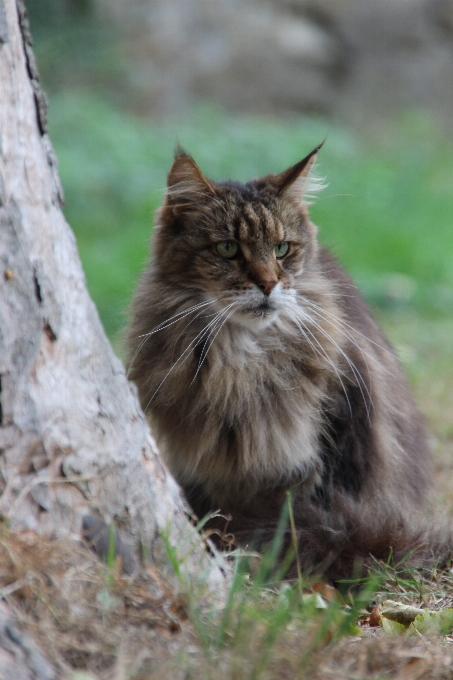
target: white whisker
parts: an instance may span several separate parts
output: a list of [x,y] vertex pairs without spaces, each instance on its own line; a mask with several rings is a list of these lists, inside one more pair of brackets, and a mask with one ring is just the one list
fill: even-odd
[[310,321],[334,346],[346,360],[357,382],[357,385],[359,389],[367,412],[368,419],[370,419],[369,408],[362,386],[363,386],[372,406],[373,404],[371,395],[365,382],[362,376],[357,368],[344,351],[325,329],[310,317]]
[[[345,325],[361,335],[363,337],[371,342],[367,337],[357,331],[351,326],[338,317],[323,309],[311,301],[305,300],[306,303],[310,306],[311,310],[317,314],[326,321],[331,324],[355,346],[360,352],[367,367],[368,374],[371,378],[370,370],[367,359],[368,359],[378,365],[380,369],[390,375],[392,375],[391,371],[384,366],[375,356],[367,352],[363,348],[350,333],[341,328],[341,324]],[[395,356],[390,352],[388,352],[393,357]],[[371,343],[375,345],[378,343]]]
[[[391,356],[395,359],[397,358],[393,352],[372,340],[369,337],[362,333],[342,319],[340,319],[326,310],[322,310],[325,314],[331,317],[362,337],[366,340]],[[303,297],[304,301],[321,310],[321,308],[313,302],[307,298]],[[369,355],[372,359],[371,355]]]
[[181,331],[175,340],[174,344],[173,345],[173,349],[171,359],[173,362],[174,352],[178,341],[184,332],[188,329],[191,324],[195,322],[197,318],[207,318],[214,317],[218,316],[219,312],[215,312],[211,314],[205,316],[201,316],[206,309],[207,308],[203,308],[202,310],[197,313]]
[[214,298],[214,299],[194,305],[170,317],[156,326],[153,330],[145,334],[137,336],[142,339],[135,351],[130,361],[127,373],[128,378],[133,366],[135,359],[147,341],[149,337],[158,332],[165,329],[181,320],[193,312],[201,308],[204,309],[209,306],[220,300],[222,298]]
[[371,373],[367,359],[369,359],[373,361],[386,371],[388,370],[373,356],[364,351],[364,350],[350,333],[340,328],[343,321],[342,319],[328,312],[311,301],[306,300],[312,311],[325,321],[332,325],[359,350],[366,365],[368,375],[371,384]]
[[188,353],[198,342],[199,340],[203,338],[206,333],[210,334],[210,328],[215,325],[219,318],[225,314],[235,303],[231,303],[229,306],[217,313],[213,320],[208,323],[189,344],[169,370],[156,389],[144,409],[145,412],[160,389],[168,377],[183,359],[182,363],[184,363],[190,355]]
[[221,323],[207,349],[204,354],[204,349],[208,341],[213,329],[211,331],[208,337],[203,346],[203,348],[195,375],[190,384],[190,386],[193,384],[206,358],[208,353],[212,346],[220,331],[225,324],[231,316],[235,311],[235,307],[237,307],[239,303],[233,303],[227,308],[227,310],[232,307],[234,308],[232,310]]
[[315,354],[319,353],[309,339],[307,335],[308,332],[317,343],[321,349],[322,353],[334,370],[343,389],[348,405],[351,416],[352,416],[352,410],[348,395],[344,384],[337,368],[330,357],[328,355],[326,351],[318,340],[305,325],[302,320],[299,320],[295,315],[290,312],[291,317],[296,324],[308,343],[312,348]]
[[191,307],[181,311],[157,325],[153,330],[149,332],[137,337],[144,337],[152,335],[157,332],[174,324],[192,312],[205,307],[211,305],[219,300],[221,298],[217,298],[211,300],[199,303]]

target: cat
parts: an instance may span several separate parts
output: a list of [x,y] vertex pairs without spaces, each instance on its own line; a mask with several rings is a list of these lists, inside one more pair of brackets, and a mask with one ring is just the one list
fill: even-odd
[[[165,460],[198,518],[218,510],[228,519],[211,519],[211,526],[231,535],[234,544],[259,547],[270,544],[290,490],[298,539],[299,561],[303,572],[322,574],[334,581],[357,573],[371,558],[400,560],[412,552],[420,565],[446,559],[452,548],[444,529],[425,528],[421,519],[431,478],[431,459],[423,419],[417,410],[399,362],[356,287],[332,255],[317,243],[317,230],[307,213],[318,147],[284,172],[242,182],[207,180],[191,156],[179,147],[169,173],[165,199],[157,214],[151,256],[134,297],[127,336],[130,373]],[[284,550],[292,543],[289,526],[284,535]]]

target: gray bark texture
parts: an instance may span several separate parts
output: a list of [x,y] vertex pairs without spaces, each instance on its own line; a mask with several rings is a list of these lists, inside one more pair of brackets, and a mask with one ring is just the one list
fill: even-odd
[[35,645],[30,637],[22,632],[16,624],[4,603],[0,603],[0,680],[56,680],[57,676],[55,671]]
[[[46,102],[39,85],[24,8],[19,0],[0,0],[0,478],[1,484],[0,513],[12,526],[61,536],[80,534],[83,517],[90,513],[109,523],[113,519],[137,557],[143,548],[162,571],[169,565],[160,532],[167,530],[171,544],[176,545],[195,531],[186,519],[184,503],[177,486],[161,464],[155,443],[137,401],[135,387],[127,381],[122,364],[112,351],[88,292],[73,235],[62,214],[62,191],[58,177],[56,159],[46,131]],[[224,580],[219,558],[211,555],[202,544],[183,565],[193,579],[202,575],[213,590],[222,591]]]

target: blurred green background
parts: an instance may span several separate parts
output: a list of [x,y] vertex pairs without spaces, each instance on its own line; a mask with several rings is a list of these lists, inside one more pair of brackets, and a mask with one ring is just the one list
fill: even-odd
[[310,211],[319,228],[321,241],[329,246],[347,268],[374,307],[388,315],[414,313],[430,319],[451,317],[453,306],[453,145],[428,113],[409,109],[379,128],[375,134],[356,133],[331,118],[296,114],[277,117],[224,111],[220,106],[199,99],[189,109],[166,117],[146,118],[133,111],[126,61],[118,49],[117,27],[100,20],[89,0],[27,0],[37,59],[50,103],[50,135],[59,159],[60,173],[66,197],[65,214],[76,235],[90,291],[98,307],[106,331],[116,344],[137,276],[146,261],[154,211],[162,201],[165,179],[177,140],[194,156],[207,176],[217,179],[229,177],[242,180],[272,171],[278,172],[297,161],[328,135],[317,168],[329,184]]

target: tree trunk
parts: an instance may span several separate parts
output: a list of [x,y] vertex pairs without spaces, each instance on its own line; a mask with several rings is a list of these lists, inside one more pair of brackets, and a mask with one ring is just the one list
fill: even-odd
[[[169,563],[159,533],[166,530],[173,545],[193,530],[186,519],[184,505],[177,486],[161,464],[155,444],[139,406],[134,385],[127,382],[124,369],[108,343],[93,302],[89,298],[73,235],[61,212],[63,199],[53,150],[46,132],[46,102],[39,85],[24,7],[19,0],[0,0],[0,461],[3,484],[0,511],[12,526],[59,534],[80,533],[82,515],[93,514],[122,528],[137,556],[142,546],[161,569]],[[185,565],[191,575],[200,571],[200,561],[205,559],[211,585],[217,589],[223,578],[217,564],[202,546]]]

